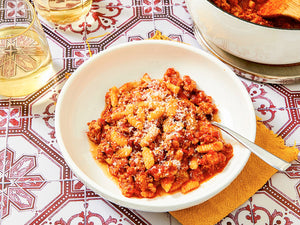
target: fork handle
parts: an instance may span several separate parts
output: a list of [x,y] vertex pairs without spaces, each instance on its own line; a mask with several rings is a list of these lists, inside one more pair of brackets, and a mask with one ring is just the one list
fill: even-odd
[[280,158],[272,154],[266,150],[260,147],[246,138],[242,136],[234,131],[216,122],[211,121],[212,125],[219,127],[221,129],[231,136],[243,145],[260,158],[271,166],[280,171],[285,171],[289,166],[290,168],[291,164]]

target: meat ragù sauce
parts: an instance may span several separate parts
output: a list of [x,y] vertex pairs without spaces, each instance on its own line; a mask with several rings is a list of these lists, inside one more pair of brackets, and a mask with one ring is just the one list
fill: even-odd
[[218,7],[227,12],[235,16],[248,21],[254,23],[266,26],[279,28],[292,29],[300,29],[300,22],[294,19],[287,17],[282,16],[278,17],[270,18],[265,18],[260,15],[260,8],[269,0],[208,0]]
[[147,73],[139,81],[129,82],[118,88],[113,86],[105,95],[105,107],[100,117],[88,123],[89,130],[86,136],[97,146],[94,153],[96,161],[107,165],[110,175],[116,178],[123,195],[127,197],[152,198],[165,193],[173,193],[179,191],[185,194],[197,188],[205,181],[223,170],[233,155],[233,149],[231,144],[225,142],[219,129],[213,126],[209,121],[216,120],[218,110],[213,102],[212,97],[208,96],[201,90],[197,89],[196,82],[188,76],[180,77],[179,73],[170,67],[164,74],[162,79],[151,79]]

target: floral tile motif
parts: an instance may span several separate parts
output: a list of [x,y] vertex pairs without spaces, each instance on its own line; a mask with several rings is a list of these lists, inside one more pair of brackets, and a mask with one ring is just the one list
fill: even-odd
[[87,201],[87,222],[94,221],[95,221],[95,224],[124,224],[129,225],[134,224],[134,220],[140,224],[149,224],[136,214],[131,211],[131,210],[120,207],[113,204],[99,197],[95,196],[90,196],[88,192]]
[[[138,6],[137,7],[131,8],[120,8],[120,15],[117,16],[122,18],[122,20],[118,20],[115,25],[111,30],[106,30],[102,31],[101,28],[96,30],[98,31],[96,32],[90,33],[88,36],[89,40],[86,41],[89,43],[89,46],[93,53],[94,54],[101,51],[105,49],[113,43],[120,40],[120,37],[125,37],[124,42],[127,42],[126,39],[127,32],[131,30],[132,29],[131,25],[137,26],[141,23],[144,23],[144,21],[150,21],[152,20],[152,16],[143,14],[142,9],[142,7]],[[136,19],[139,18],[138,20]],[[148,28],[148,23],[147,26]]]
[[289,116],[289,120],[282,126],[278,132],[278,135],[282,136],[284,138],[288,137],[291,134],[295,131],[300,129],[299,120],[300,122],[300,92],[298,89],[297,91],[291,90],[287,87],[278,85],[272,85],[272,88],[281,95],[285,99],[286,107],[288,111]]
[[14,205],[17,209],[24,210],[32,209],[34,205],[35,198],[30,191],[35,189],[39,189],[43,186],[45,181],[43,177],[39,174],[30,173],[35,169],[36,165],[36,160],[35,156],[29,155],[24,155],[18,159],[15,158],[15,152],[8,147],[0,152],[0,158],[2,163],[0,167],[1,171],[2,184],[1,195],[2,209],[1,213],[2,217],[8,216],[10,210],[10,206]]
[[0,108],[0,132],[1,130],[4,135],[8,126],[14,127],[18,127],[20,123],[20,119],[19,118],[21,109],[19,108],[21,107],[9,107],[9,102],[7,105]]
[[263,194],[256,194],[256,195],[252,197],[253,210],[253,216],[254,224],[257,225],[261,225],[270,224],[279,225],[283,224],[290,225],[294,224],[297,225],[299,221],[299,212],[297,216],[294,210],[290,210],[290,209],[274,200],[273,198]]
[[[246,88],[249,93],[251,98],[258,117],[260,117],[266,126],[271,129],[282,137],[287,141],[291,135],[298,131],[299,112],[299,107],[300,91],[293,91],[288,89],[288,86],[276,85],[267,85],[251,82],[247,82],[243,78],[243,82]],[[296,138],[289,140],[290,145],[293,145]]]
[[105,32],[112,32],[116,27],[121,26],[123,20],[128,18],[128,16],[132,16],[132,12],[134,11],[135,7],[129,7],[115,0],[114,1],[110,1],[94,0],[91,8],[89,12],[86,17],[80,21],[71,24],[65,25],[57,25],[56,28],[57,32],[61,34],[68,33],[72,34],[73,37],[77,36],[79,40],[86,40],[85,36],[97,32],[101,30]]
[[[76,23],[78,27],[81,27],[79,32],[75,32],[67,27],[68,28],[63,28],[63,25],[54,24],[51,22],[49,22],[40,16],[39,17],[39,18],[43,26],[44,31],[48,37],[49,38],[53,40],[53,42],[61,43],[62,47],[63,46],[74,44],[79,44],[84,42],[83,39],[86,34],[85,29],[85,25],[82,29],[82,27],[85,23],[85,18],[77,22]],[[79,25],[77,24],[80,23]]]
[[252,214],[252,210],[251,201],[248,201],[243,204],[237,209],[235,210],[219,222],[215,225],[236,225],[241,224],[250,225],[254,225]]
[[148,225],[152,224],[169,225],[179,225],[179,223],[167,213],[156,213],[144,212],[121,207],[115,204],[105,200],[102,198],[96,195],[92,192],[88,191],[87,194],[87,222],[90,222],[92,220],[97,224],[102,224],[106,223],[109,224],[109,222],[113,224],[129,224],[127,225],[138,224]]
[[132,211],[136,213],[134,214],[138,214],[141,217],[145,218],[150,224],[154,224],[169,225],[180,225],[180,223],[173,217],[168,213],[155,213],[139,211],[134,210]]
[[141,21],[137,23],[135,27],[125,32],[124,34],[127,42],[135,41],[146,40],[150,38],[155,35],[155,30],[154,26],[153,21]]
[[[74,191],[71,187],[71,181],[50,181],[48,182],[44,182],[42,186],[29,189],[28,192],[32,199],[30,207],[25,208],[25,206],[21,207],[17,207],[16,204],[8,204],[6,208],[10,213],[3,220],[4,224],[12,224],[12,221],[17,219],[24,222],[28,220],[27,224],[40,224],[44,223],[55,224],[64,224],[58,222],[78,221],[82,221],[84,225],[84,215],[85,210],[84,205],[84,191]],[[13,196],[9,196],[10,201],[14,200]],[[24,197],[30,198],[25,195],[21,195],[21,197],[26,198]],[[17,200],[21,200],[22,198],[17,198]],[[30,184],[38,184],[33,182]],[[26,202],[25,199],[21,203]]]
[[[284,121],[288,120],[288,116],[284,114],[286,114],[287,110],[285,110],[285,107],[278,107],[279,105],[282,106],[284,103],[284,99],[279,95],[267,86],[262,84],[259,84],[251,82],[252,83],[246,84],[244,81],[244,84],[246,88],[249,93],[258,117],[259,117],[263,120],[265,125],[269,128],[276,132],[276,130],[274,130],[274,122],[275,116],[279,116],[279,114],[281,115],[281,119],[280,121],[284,120]],[[276,99],[276,103],[274,100],[272,99]]]
[[[14,179],[24,179],[24,176],[28,174],[32,170],[34,174],[38,174],[42,177],[47,180],[59,180],[64,178],[66,179],[70,178],[70,171],[68,167],[60,154],[53,150],[54,149],[36,138],[30,131],[27,132],[25,132],[19,136],[9,136],[8,138],[6,151],[2,152],[3,159],[6,159],[5,164],[5,169],[4,173],[12,174],[10,173],[13,172]],[[21,173],[17,173],[19,168],[20,172]],[[21,144],[22,148],[19,147]],[[49,172],[49,167],[51,169]]]

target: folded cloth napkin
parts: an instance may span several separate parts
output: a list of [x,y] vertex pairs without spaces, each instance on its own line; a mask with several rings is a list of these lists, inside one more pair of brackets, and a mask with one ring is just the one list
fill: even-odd
[[[212,198],[201,204],[182,210],[170,212],[171,215],[175,217],[178,221],[184,225],[214,225],[246,201],[260,189],[270,178],[277,170],[267,164],[255,155],[251,153],[248,162],[242,171],[238,176],[228,187]],[[265,149],[277,156],[289,162],[297,159],[299,151],[296,147],[291,147],[285,146],[283,139],[275,134],[270,130],[257,118],[257,127],[255,143]]]

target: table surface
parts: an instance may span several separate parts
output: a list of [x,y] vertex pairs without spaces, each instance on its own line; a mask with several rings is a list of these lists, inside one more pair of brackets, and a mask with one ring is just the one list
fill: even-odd
[[[193,23],[186,7],[184,0],[94,0],[92,7],[86,18],[70,25],[58,25],[52,24],[40,18],[49,43],[53,59],[53,64],[56,72],[48,83],[38,91],[26,97],[20,98],[0,97],[0,164],[1,182],[0,186],[1,216],[0,224],[85,224],[141,224],[175,225],[179,224],[169,213],[148,213],[125,208],[107,201],[88,189],[72,172],[64,160],[56,141],[54,123],[55,106],[61,89],[68,78],[80,65],[90,57],[86,39],[109,33],[104,36],[88,40],[93,54],[100,52],[112,46],[126,42],[144,40],[152,37],[157,30],[171,39],[187,43],[196,47],[204,49],[196,40],[193,33]],[[295,160],[287,173],[277,173],[254,195],[242,205],[218,223],[223,225],[280,224],[299,224],[300,212],[300,162]],[[266,126],[284,139],[287,145],[300,147],[300,84],[283,85],[258,83],[240,77],[251,97],[255,110],[256,115],[261,118]]]

